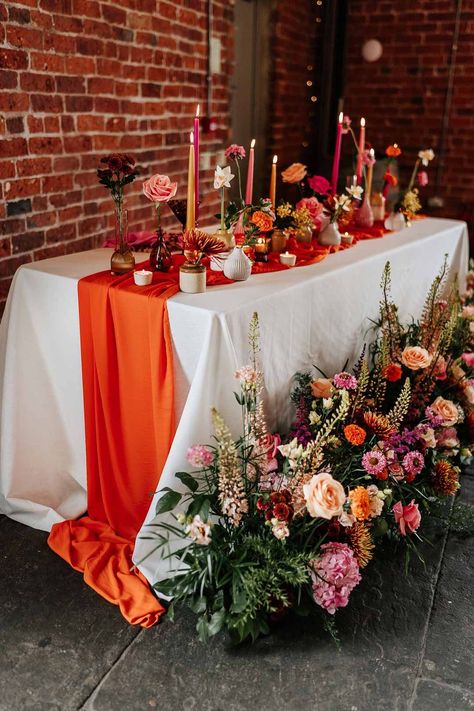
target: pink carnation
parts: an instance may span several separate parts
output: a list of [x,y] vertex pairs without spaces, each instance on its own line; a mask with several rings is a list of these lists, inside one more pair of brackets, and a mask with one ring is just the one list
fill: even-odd
[[419,171],[417,175],[417,180],[420,187],[425,187],[428,183],[428,175],[426,171]]
[[212,463],[213,459],[213,454],[211,450],[207,447],[203,445],[194,445],[187,450],[186,458],[191,465],[198,468],[203,468],[208,467]]
[[407,453],[404,457],[402,462],[403,466],[407,473],[413,477],[420,473],[423,468],[424,464],[424,457],[420,452],[416,451],[412,451]]
[[333,385],[339,389],[354,390],[357,388],[357,380],[354,376],[349,373],[345,372],[337,373],[333,378]]
[[327,195],[331,191],[331,187],[329,181],[325,177],[316,175],[307,179],[310,188],[316,193],[320,195]]
[[318,201],[316,197],[311,197],[309,198],[302,198],[296,205],[296,209],[306,208],[310,214],[314,227],[320,227],[320,217],[323,212],[323,205]]
[[314,601],[329,613],[334,614],[338,608],[347,606],[351,591],[357,586],[361,579],[359,566],[351,548],[345,543],[332,542],[320,546],[323,552],[321,556],[310,562],[313,595]]
[[462,356],[463,361],[470,367],[474,367],[474,353],[463,353]]
[[407,506],[403,506],[402,502],[397,502],[392,509],[394,514],[396,523],[398,524],[401,535],[405,536],[409,532],[415,532],[419,527],[421,520],[421,516],[418,505],[413,499]]
[[246,154],[245,148],[243,146],[235,144],[231,144],[225,151],[225,157],[229,160],[241,160],[245,158]]

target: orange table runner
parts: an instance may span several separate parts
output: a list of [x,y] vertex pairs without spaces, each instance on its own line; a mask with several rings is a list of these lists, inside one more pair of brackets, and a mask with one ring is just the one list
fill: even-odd
[[[84,580],[106,599],[118,606],[128,622],[148,627],[158,621],[164,610],[149,588],[147,580],[132,564],[134,541],[143,523],[170,449],[175,430],[172,344],[166,300],[178,291],[179,267],[184,257],[174,255],[172,268],[168,274],[154,273],[152,286],[135,287],[132,274],[117,277],[106,271],[83,278],[78,284],[86,446],[88,515],[74,521],[66,521],[53,526],[48,542],[51,548],[84,575]],[[297,267],[321,261],[333,251],[354,246],[358,240],[383,236],[387,231],[377,227],[370,230],[350,230],[355,237],[353,245],[332,248],[322,247],[315,242],[305,245],[290,239],[288,249],[297,254]],[[279,263],[279,255],[271,254],[268,263],[255,263],[252,273],[263,273],[288,269]],[[222,273],[207,270],[208,286],[230,283]]]

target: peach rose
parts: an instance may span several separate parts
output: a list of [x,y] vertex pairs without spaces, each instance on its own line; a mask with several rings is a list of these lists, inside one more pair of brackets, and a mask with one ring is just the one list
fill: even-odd
[[302,181],[307,174],[307,170],[306,166],[300,163],[292,163],[286,170],[282,171],[281,175],[283,182],[292,183],[297,183]]
[[430,407],[435,413],[443,419],[443,426],[450,427],[454,425],[458,422],[459,414],[456,406],[451,400],[447,400],[440,396],[438,396]]
[[153,202],[167,202],[175,196],[177,191],[177,182],[172,183],[169,177],[165,175],[155,174],[148,180],[143,183],[143,192],[147,198]]
[[331,380],[324,378],[317,378],[311,382],[311,388],[313,397],[318,398],[330,398],[333,392],[333,386]]
[[342,484],[333,478],[331,474],[327,472],[323,472],[313,475],[309,482],[303,486],[303,491],[307,509],[309,514],[316,519],[318,517],[326,519],[330,519],[335,516],[340,516],[343,511],[343,506],[346,497]]
[[424,348],[417,346],[408,346],[403,351],[401,355],[401,361],[408,369],[414,370],[425,369],[431,364],[433,356]]

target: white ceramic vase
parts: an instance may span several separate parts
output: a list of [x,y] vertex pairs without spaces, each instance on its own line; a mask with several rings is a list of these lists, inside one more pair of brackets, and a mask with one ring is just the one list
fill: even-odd
[[385,220],[384,227],[389,230],[394,232],[402,230],[406,227],[406,222],[403,213],[399,211],[395,212],[392,211]]
[[341,236],[339,232],[337,223],[330,222],[320,233],[318,237],[318,241],[320,245],[327,246],[338,246],[341,242]]
[[248,279],[251,273],[252,263],[243,251],[241,247],[235,247],[230,254],[230,255],[225,262],[223,271],[225,276],[229,279],[236,281],[244,281]]

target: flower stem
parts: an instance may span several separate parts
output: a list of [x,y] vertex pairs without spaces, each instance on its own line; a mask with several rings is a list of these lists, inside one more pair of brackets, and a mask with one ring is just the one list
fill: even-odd
[[239,162],[240,161],[236,159],[235,161],[237,169],[238,175],[239,195],[241,204],[243,204],[242,189],[241,176],[241,172]]
[[420,158],[417,158],[413,170],[410,180],[407,190],[408,193],[412,188],[415,180],[416,175],[420,162]]
[[161,202],[157,202],[156,205],[157,220],[158,230],[159,232],[161,229]]
[[221,232],[225,232],[224,212],[224,187],[222,187],[221,192]]

